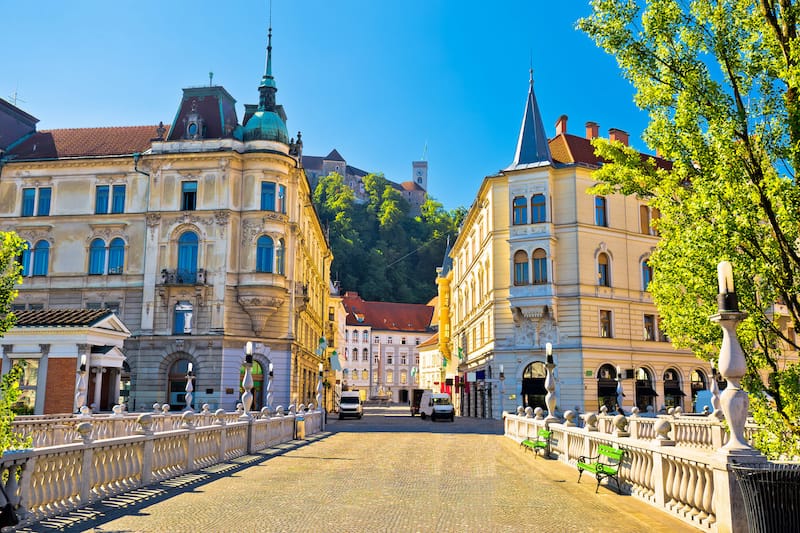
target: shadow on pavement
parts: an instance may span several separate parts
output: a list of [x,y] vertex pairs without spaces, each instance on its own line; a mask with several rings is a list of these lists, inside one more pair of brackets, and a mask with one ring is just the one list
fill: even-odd
[[[325,431],[310,436],[305,440],[297,440],[282,444],[228,461],[219,463],[98,501],[65,514],[48,518],[32,524],[18,527],[14,531],[27,532],[84,532],[88,531],[103,532],[102,525],[123,516],[136,516],[141,514],[142,509],[180,494],[193,491],[219,479],[230,476],[244,469],[267,462],[271,459],[302,448],[331,436],[331,432]],[[115,531],[115,533],[133,533],[126,531]]]

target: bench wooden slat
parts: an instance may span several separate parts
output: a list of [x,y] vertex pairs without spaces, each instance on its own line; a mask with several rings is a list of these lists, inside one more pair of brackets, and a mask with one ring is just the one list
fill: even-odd
[[594,473],[597,480],[596,493],[603,478],[613,478],[617,485],[617,492],[620,493],[620,484],[618,475],[619,471],[619,467],[626,450],[616,448],[606,445],[599,445],[597,452],[597,456],[592,457],[580,456],[577,462],[577,467],[579,471],[578,483],[580,481],[583,471],[588,471]]

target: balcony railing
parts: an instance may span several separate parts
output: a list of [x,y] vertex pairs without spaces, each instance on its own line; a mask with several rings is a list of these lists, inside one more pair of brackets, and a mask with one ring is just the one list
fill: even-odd
[[194,271],[187,269],[162,269],[161,274],[161,283],[165,285],[204,285],[206,282],[206,274],[203,268],[196,271]]

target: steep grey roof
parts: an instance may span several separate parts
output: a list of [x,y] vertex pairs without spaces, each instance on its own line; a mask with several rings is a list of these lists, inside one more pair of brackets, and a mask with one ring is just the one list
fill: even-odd
[[506,170],[513,170],[552,164],[552,159],[546,134],[533,87],[533,79],[531,75],[528,95],[514,159],[512,163]]

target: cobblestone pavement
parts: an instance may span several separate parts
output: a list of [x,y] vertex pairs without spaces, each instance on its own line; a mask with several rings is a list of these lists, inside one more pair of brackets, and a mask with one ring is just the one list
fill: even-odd
[[505,437],[498,421],[457,418],[455,422],[433,422],[408,415],[408,407],[368,408],[362,420],[336,420],[330,416],[326,432],[173,479],[103,501],[73,513],[41,522],[23,531],[164,532],[386,532],[644,532],[648,533],[694,531],[691,527],[631,497],[619,495],[603,486],[597,495],[592,477],[578,485],[576,470],[557,461],[536,458]]

